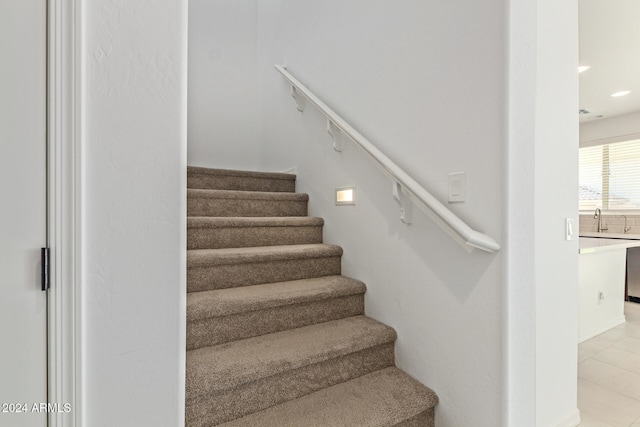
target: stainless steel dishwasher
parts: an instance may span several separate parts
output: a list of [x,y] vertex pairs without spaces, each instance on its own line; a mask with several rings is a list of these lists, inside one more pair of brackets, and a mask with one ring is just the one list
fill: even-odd
[[627,300],[640,303],[640,247],[632,247],[627,249],[626,278],[626,286]]

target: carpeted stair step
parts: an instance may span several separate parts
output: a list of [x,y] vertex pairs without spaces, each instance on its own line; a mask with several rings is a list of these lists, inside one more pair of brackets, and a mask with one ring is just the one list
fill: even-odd
[[364,294],[366,287],[362,282],[342,276],[328,276],[317,278],[191,293],[187,294],[187,350],[223,343],[324,322],[364,314]]
[[236,170],[214,169],[199,167],[187,167],[187,187],[197,189],[211,189],[249,191],[276,192],[295,192],[295,187],[296,175],[283,173],[261,172],[242,171]]
[[186,382],[186,423],[191,427],[200,427],[214,425],[247,415],[314,392],[394,365],[394,343],[396,335],[393,329],[365,316],[347,318],[194,350],[187,351]]
[[365,285],[359,281],[341,276],[341,247],[322,243],[323,219],[307,217],[308,195],[295,193],[296,176],[291,174],[255,172],[188,167],[187,212],[187,341],[185,421],[187,427],[203,427],[223,424],[229,427],[263,426],[268,427],[434,426],[434,407],[438,400],[436,394],[394,367],[394,343],[396,335],[393,329],[363,315]]
[[187,292],[195,292],[286,281],[341,274],[341,262],[342,250],[339,246],[323,244],[310,244],[306,245],[292,245],[238,248],[212,249],[196,249],[187,251]]
[[209,249],[239,247],[249,247],[322,243],[322,229],[324,222],[323,218],[307,217],[187,217],[187,249]]
[[438,397],[434,392],[395,367],[390,367],[366,375],[313,393],[221,425],[221,427],[301,427],[355,426],[362,427],[385,426],[412,427],[434,427],[434,409],[438,402]]
[[187,189],[187,216],[238,217],[272,217],[307,216],[308,195],[299,193],[237,191],[221,190]]

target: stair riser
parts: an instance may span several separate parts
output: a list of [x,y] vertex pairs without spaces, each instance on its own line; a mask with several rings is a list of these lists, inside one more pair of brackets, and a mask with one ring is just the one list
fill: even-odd
[[234,315],[187,322],[187,349],[190,350],[271,333],[349,317],[364,314],[364,298],[362,294],[342,297],[272,308]]
[[[342,248],[322,244],[322,218],[308,218],[308,194],[295,194],[295,175],[187,167],[187,293],[187,346],[185,389],[185,426],[205,427],[230,423],[237,427],[332,426],[380,425],[402,427],[434,427],[435,394],[394,367],[395,330],[364,316],[364,283],[340,276]],[[315,279],[298,283],[299,279]]]
[[242,191],[284,192],[295,192],[295,181],[291,180],[246,177],[200,174],[189,173],[187,177],[187,187],[197,189],[233,190]]
[[433,407],[430,408],[422,412],[414,417],[410,419],[397,424],[392,427],[435,427],[435,411]]
[[189,197],[187,201],[187,216],[235,217],[276,217],[299,216],[307,216],[307,201],[287,200],[267,200],[245,199],[229,199],[201,198]]
[[313,258],[304,258],[289,260],[281,260],[259,263],[248,263],[194,267],[187,268],[187,292],[194,292],[235,287],[295,280],[341,274],[341,256]]
[[210,249],[267,246],[322,243],[322,226],[296,227],[267,227],[240,227],[218,228],[195,228],[187,230],[187,249]]
[[191,427],[202,427],[214,425],[234,419],[308,394],[323,388],[347,381],[374,371],[386,368],[394,365],[394,350],[393,343],[386,344],[319,363],[252,382],[226,392],[204,396],[186,402],[186,424]]

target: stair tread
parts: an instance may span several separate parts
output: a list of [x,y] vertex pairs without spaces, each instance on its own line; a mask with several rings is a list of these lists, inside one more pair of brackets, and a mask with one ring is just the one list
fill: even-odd
[[268,246],[237,248],[205,249],[191,249],[187,251],[187,267],[193,267],[242,263],[265,262],[276,260],[286,260],[306,258],[317,258],[338,256],[342,256],[342,247],[328,244],[305,244],[303,245],[290,245]]
[[390,367],[357,378],[272,407],[223,424],[224,427],[247,427],[251,426],[272,427],[296,427],[302,425],[309,427],[342,426],[392,426],[415,417],[422,412],[433,408],[438,402],[438,397],[433,391],[418,382],[396,367]]
[[363,294],[366,288],[363,282],[343,276],[327,276],[323,277],[240,287],[189,293],[187,297],[187,321],[195,321],[204,319],[272,308],[357,294]]
[[195,174],[218,175],[240,177],[248,177],[257,178],[276,179],[294,181],[296,180],[296,175],[287,173],[275,172],[264,172],[240,170],[222,169],[193,166],[187,166],[187,174]]
[[191,216],[187,218],[187,229],[208,228],[239,227],[272,227],[277,226],[281,227],[320,226],[324,225],[324,219],[317,217],[213,217]]
[[295,193],[296,175],[276,172],[260,172],[187,166],[187,332],[185,417],[188,425],[223,425],[228,427],[367,426],[433,426],[433,408],[439,402],[436,394],[394,366],[394,342],[397,336],[394,329],[364,315],[365,283],[341,275],[342,247],[322,243],[323,218],[307,217],[309,194]]
[[393,328],[364,316],[346,318],[227,343],[188,351],[187,355],[186,400],[214,392],[220,392],[253,381],[363,350],[392,342],[397,338]]
[[190,188],[186,190],[188,198],[199,198],[220,199],[251,200],[285,201],[305,202],[309,200],[308,194],[304,193],[276,192],[251,191],[233,190],[201,189],[196,189]]

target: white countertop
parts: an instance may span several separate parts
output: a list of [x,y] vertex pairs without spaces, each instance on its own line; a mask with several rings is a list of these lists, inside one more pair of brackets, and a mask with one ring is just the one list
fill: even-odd
[[580,237],[606,238],[615,239],[636,240],[640,240],[640,234],[628,234],[618,233],[596,232],[580,232]]
[[[597,234],[595,233],[583,233],[579,239],[579,254],[585,254],[613,250],[620,250],[632,247],[640,247],[640,235],[639,239],[629,238],[625,238],[621,236],[639,236],[637,235],[629,235],[609,233],[597,233],[600,237],[585,237],[586,234]],[[608,238],[604,237],[605,235],[610,236],[614,235],[621,237]]]

